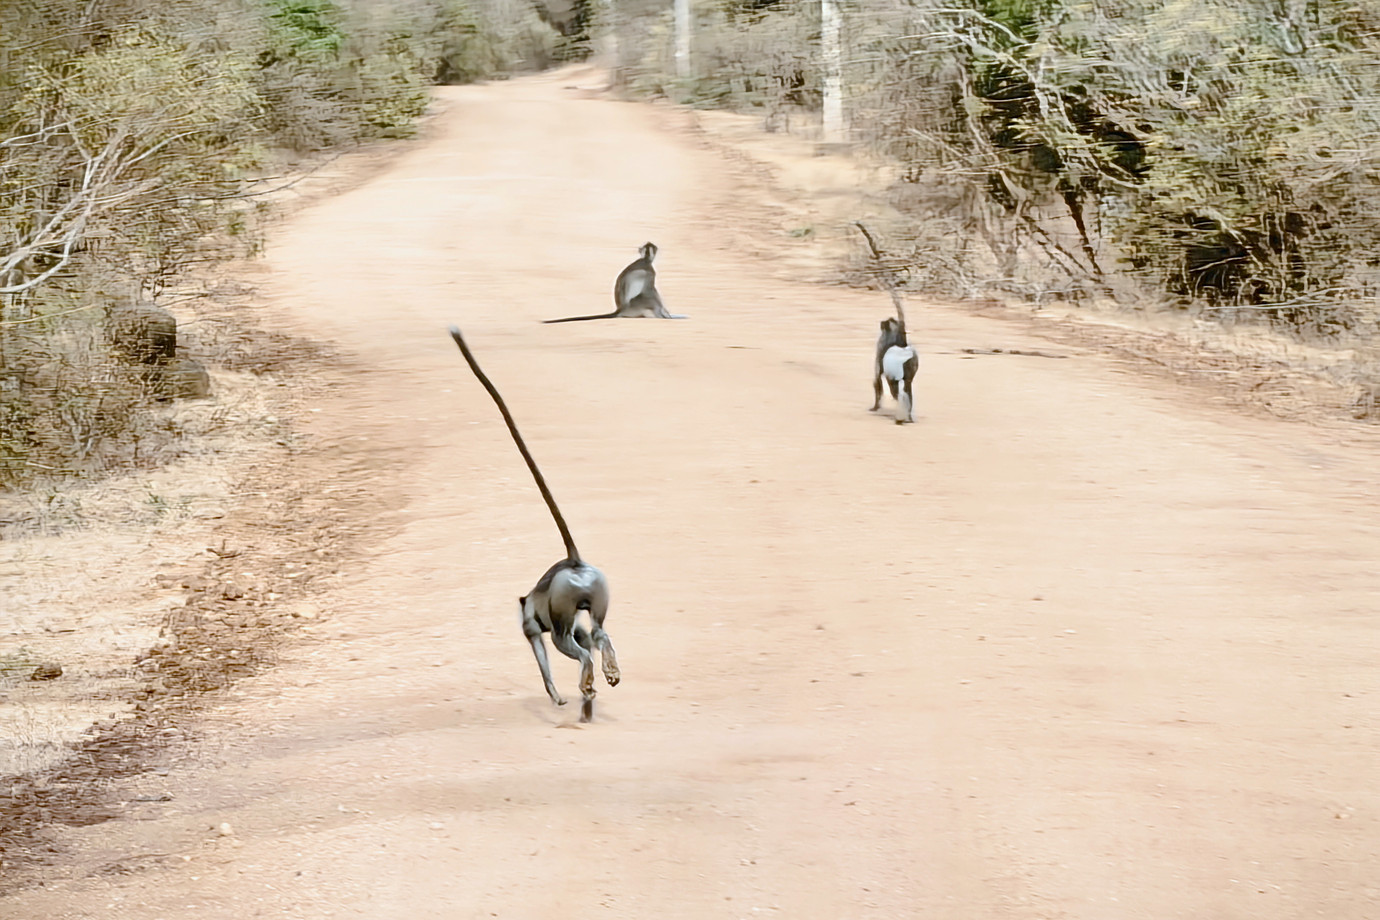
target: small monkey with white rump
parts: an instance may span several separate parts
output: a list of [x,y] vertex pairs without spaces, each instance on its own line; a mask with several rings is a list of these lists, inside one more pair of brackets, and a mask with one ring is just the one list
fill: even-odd
[[913,380],[918,370],[919,360],[916,350],[907,341],[904,320],[888,318],[882,321],[876,350],[873,412],[880,408],[883,378],[885,380],[892,396],[897,402],[895,421],[897,425],[913,422]]
[[[913,422],[913,381],[919,366],[918,352],[908,342],[903,304],[895,282],[890,272],[881,272],[879,278],[891,297],[897,316],[880,321],[880,332],[876,345],[874,363],[874,402],[871,411],[880,410],[884,379],[897,405],[895,420],[897,425]],[[874,262],[881,264],[882,254],[870,232],[861,222],[854,222],[868,243]]]

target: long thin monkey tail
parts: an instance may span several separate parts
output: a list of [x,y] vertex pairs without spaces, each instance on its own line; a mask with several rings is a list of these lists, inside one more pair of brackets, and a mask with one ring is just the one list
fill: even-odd
[[562,323],[568,322],[592,320],[610,318],[615,318],[619,316],[618,311],[608,313],[604,314],[590,315],[552,319],[541,321],[545,324]]
[[469,366],[496,404],[519,451],[533,476],[537,486],[554,519],[565,545],[568,560],[580,561],[573,538],[538,467],[525,444],[505,403],[498,391],[481,369],[464,340],[458,327],[450,326],[449,331]]
[[889,294],[898,318],[904,328],[905,322],[904,306],[895,282],[894,272],[883,265],[883,255],[872,234],[862,222],[854,220],[855,225],[865,238],[870,249],[873,262],[878,266],[877,277]]

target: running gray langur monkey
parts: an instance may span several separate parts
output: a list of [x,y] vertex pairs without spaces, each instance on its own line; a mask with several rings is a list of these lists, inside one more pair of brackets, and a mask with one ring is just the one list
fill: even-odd
[[542,321],[549,324],[610,318],[639,317],[652,317],[670,319],[684,319],[688,316],[669,313],[655,287],[656,274],[653,263],[659,248],[649,241],[639,248],[639,258],[624,268],[616,278],[614,289],[615,310],[609,313],[562,318]]
[[[604,626],[610,595],[607,579],[601,571],[581,559],[569,530],[540,471],[525,444],[502,397],[478,365],[457,327],[451,326],[449,331],[469,366],[496,404],[513,439],[554,519],[565,546],[566,557],[553,565],[544,573],[530,593],[518,599],[522,628],[539,666],[546,691],[555,704],[564,706],[565,700],[557,690],[551,676],[543,634],[549,632],[558,651],[580,662],[581,722],[589,722],[593,716],[594,682],[593,651],[599,649],[603,674],[609,686],[617,686],[621,677],[614,648]],[[581,611],[589,616],[589,628],[578,621]]]

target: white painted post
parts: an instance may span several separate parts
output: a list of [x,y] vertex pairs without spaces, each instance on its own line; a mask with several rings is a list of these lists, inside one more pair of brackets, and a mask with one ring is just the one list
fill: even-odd
[[848,139],[844,120],[842,63],[841,16],[838,0],[821,0],[822,49],[824,77],[823,86],[823,141],[825,145],[844,144]]
[[675,45],[674,56],[676,76],[681,80],[687,80],[692,76],[691,59],[691,0],[674,0],[674,19]]
[[618,0],[600,0],[598,22],[600,32],[596,40],[597,56],[603,60],[610,73],[610,84],[608,88],[622,87],[625,81],[624,64],[622,59],[623,49],[620,37],[624,24]]

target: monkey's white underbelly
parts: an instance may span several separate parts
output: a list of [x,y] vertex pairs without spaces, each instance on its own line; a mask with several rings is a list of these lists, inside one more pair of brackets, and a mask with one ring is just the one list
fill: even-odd
[[882,363],[883,373],[887,378],[900,381],[904,379],[904,366],[911,358],[916,357],[916,352],[912,346],[901,347],[892,345],[884,354]]

